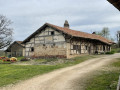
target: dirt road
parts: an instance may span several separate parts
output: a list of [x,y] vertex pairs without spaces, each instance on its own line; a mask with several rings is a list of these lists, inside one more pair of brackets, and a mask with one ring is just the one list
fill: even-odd
[[[74,66],[69,67],[57,70],[46,74],[35,77],[29,80],[24,81],[12,86],[5,87],[0,89],[1,90],[78,90],[74,88],[76,87],[75,84],[78,79],[79,79],[79,80],[86,77],[92,72],[94,73],[96,69],[97,70],[99,69],[103,66],[108,64],[113,61],[114,61],[114,58],[118,58],[119,57],[120,59],[120,54],[115,54],[113,55],[108,55],[104,57],[92,59],[86,61],[82,63],[78,64]],[[81,81],[78,82],[81,83],[82,83],[82,79]],[[81,87],[83,86],[78,86]]]

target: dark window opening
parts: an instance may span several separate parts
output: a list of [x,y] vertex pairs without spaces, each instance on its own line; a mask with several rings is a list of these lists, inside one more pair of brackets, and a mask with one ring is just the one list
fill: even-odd
[[45,44],[42,45],[45,46]]
[[31,47],[31,52],[34,52],[34,47]]
[[73,45],[73,50],[77,50],[82,48],[81,47],[80,45]]
[[73,50],[77,50],[77,45],[73,45]]
[[55,46],[55,44],[51,45],[51,48],[54,48]]
[[110,50],[110,45],[109,47],[109,52]]
[[105,51],[105,46],[103,46],[103,51]]
[[88,48],[86,45],[85,47],[86,51]]
[[54,31],[53,32],[52,30],[51,35],[54,35]]
[[55,43],[52,45],[55,46]]

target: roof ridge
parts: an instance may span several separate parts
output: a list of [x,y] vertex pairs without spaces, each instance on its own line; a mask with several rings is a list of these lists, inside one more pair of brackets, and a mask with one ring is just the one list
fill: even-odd
[[106,38],[99,35],[87,33],[88,32],[84,32],[76,30],[75,30],[68,28],[62,27],[52,24],[46,22],[46,23],[37,30],[23,41],[22,43],[24,43],[28,41],[29,40],[40,31],[47,26],[51,27],[60,31],[62,31],[62,32],[72,36],[77,37],[88,39],[97,40],[107,44],[112,44],[109,42],[113,42],[110,40],[106,39]]
[[[69,28],[65,28],[66,29],[73,31],[79,32],[91,35],[95,35],[97,34],[91,34],[86,32],[75,30]],[[64,29],[64,28],[64,27],[58,26],[53,24],[47,23],[45,24],[47,24],[56,26]],[[100,36],[100,35],[96,35],[98,36]],[[103,36],[101,36],[101,37],[102,37]]]
[[[65,32],[68,30],[70,31],[68,33],[72,35],[73,33],[75,37],[76,36],[81,36],[77,34],[81,34],[80,33],[84,34],[84,36],[83,34],[84,38],[90,38],[91,36],[91,39],[96,39],[101,41],[104,42],[108,43],[113,41],[107,39],[107,38],[100,36],[101,35],[92,34],[85,32],[80,31],[71,29],[70,28],[66,28],[55,25],[54,24],[46,23],[48,25],[52,26],[56,28],[56,27],[59,28],[59,30],[64,29],[66,30],[61,30]],[[88,35],[90,36],[85,36]],[[60,29],[60,28],[61,28],[62,29]],[[76,33],[77,32],[79,33]],[[76,34],[76,35],[75,36],[75,34]],[[94,37],[95,38],[93,38],[93,37]]]

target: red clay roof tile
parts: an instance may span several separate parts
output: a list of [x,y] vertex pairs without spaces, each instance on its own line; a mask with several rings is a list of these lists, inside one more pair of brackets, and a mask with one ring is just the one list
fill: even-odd
[[46,23],[48,25],[62,31],[73,36],[85,38],[90,39],[98,40],[105,43],[109,44],[113,44],[113,42],[99,35],[91,34],[79,31],[74,30],[67,28],[60,27],[52,24]]

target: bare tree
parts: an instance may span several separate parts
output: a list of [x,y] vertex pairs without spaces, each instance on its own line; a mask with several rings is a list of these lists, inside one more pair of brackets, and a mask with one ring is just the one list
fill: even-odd
[[8,19],[4,16],[2,15],[0,15],[0,49],[4,48],[5,47],[6,47],[11,44],[12,40],[13,29],[9,27],[12,22],[10,22],[12,21]]
[[106,38],[112,41],[114,41],[114,38],[111,37],[109,28],[108,27],[104,27],[101,31],[96,32],[96,34]]

